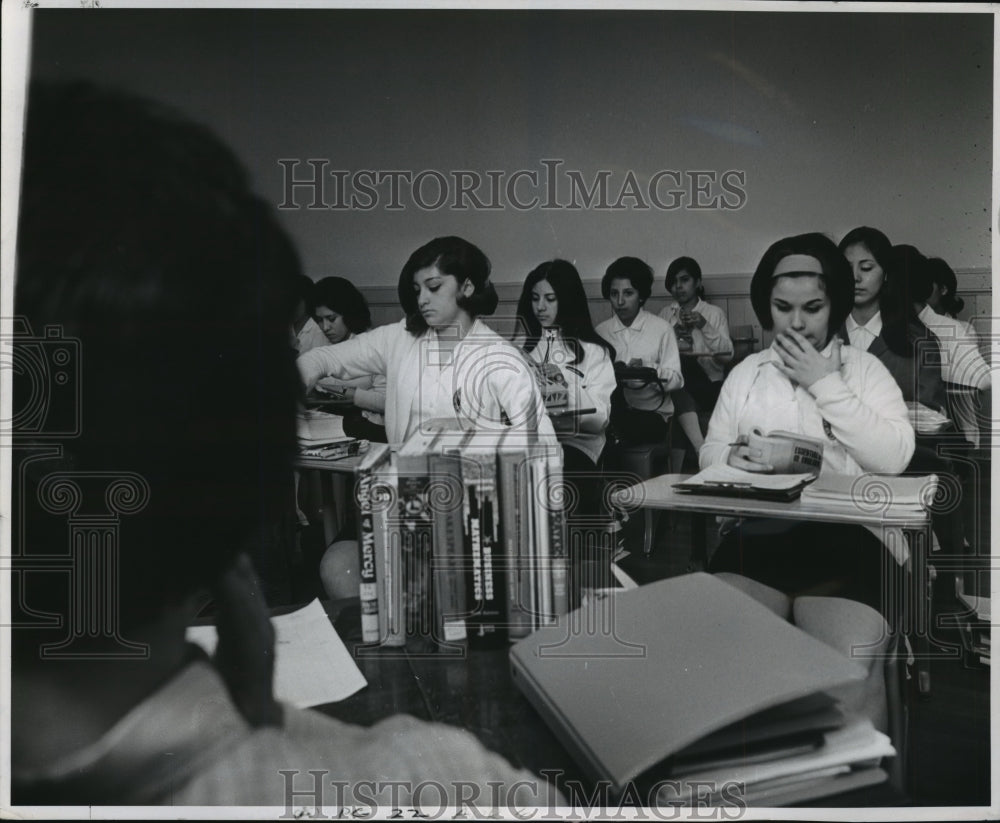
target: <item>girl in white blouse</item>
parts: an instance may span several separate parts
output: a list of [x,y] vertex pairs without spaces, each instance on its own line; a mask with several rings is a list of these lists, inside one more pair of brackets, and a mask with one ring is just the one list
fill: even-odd
[[615,367],[648,367],[654,369],[658,379],[654,381],[623,380],[612,401],[611,423],[617,438],[628,443],[652,443],[665,442],[674,408],[670,393],[684,385],[677,341],[673,328],[667,321],[646,311],[643,307],[652,293],[653,271],[643,260],[633,257],[617,258],[608,268],[602,280],[602,296],[610,302],[614,315],[596,326],[597,333],[615,348],[616,356]]
[[616,386],[613,364],[614,348],[594,331],[584,288],[577,269],[569,262],[557,259],[539,265],[525,279],[517,310],[520,334],[514,340],[542,370],[555,371],[566,385],[570,396],[570,407],[594,407],[593,413],[577,417],[568,417],[556,426],[563,447],[565,468],[570,471],[593,471],[604,446],[610,410],[610,398]]
[[[869,471],[897,474],[906,467],[914,451],[914,436],[902,394],[891,374],[875,356],[846,344],[834,335],[853,306],[854,284],[849,264],[830,239],[820,234],[805,234],[778,241],[766,251],[751,281],[751,302],[762,327],[776,331],[771,348],[750,356],[735,367],[723,385],[699,458],[702,468],[719,462],[750,471],[769,471],[759,452],[746,445],[746,436],[756,428],[764,434],[778,429],[821,439],[825,445],[822,470],[854,475]],[[883,544],[861,526],[764,521],[747,521],[727,535],[711,560],[712,571],[737,571],[792,594],[805,593],[819,585],[837,581],[844,595],[881,607]]]
[[380,373],[386,377],[385,424],[389,443],[401,444],[424,423],[437,418],[452,418],[464,429],[519,429],[554,438],[554,433],[531,370],[520,352],[477,318],[493,313],[499,300],[490,280],[490,262],[481,250],[464,239],[452,236],[434,239],[414,252],[401,271],[397,293],[407,319],[395,324],[378,327],[332,346],[314,349],[299,357],[297,363],[307,392],[324,376],[344,380]]

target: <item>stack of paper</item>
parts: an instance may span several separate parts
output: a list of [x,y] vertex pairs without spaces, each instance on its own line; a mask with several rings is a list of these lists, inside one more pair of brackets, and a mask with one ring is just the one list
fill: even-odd
[[802,501],[842,507],[851,507],[863,512],[883,511],[890,508],[909,511],[922,511],[928,509],[933,501],[938,481],[937,475],[905,477],[867,473],[860,475],[825,474],[803,491],[801,497]]

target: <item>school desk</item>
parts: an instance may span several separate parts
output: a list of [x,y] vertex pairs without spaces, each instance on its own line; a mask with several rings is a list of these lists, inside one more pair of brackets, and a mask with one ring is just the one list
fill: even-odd
[[640,483],[616,493],[615,503],[625,509],[652,509],[691,512],[694,516],[692,526],[692,560],[703,568],[707,568],[705,529],[708,515],[753,518],[773,518],[800,521],[859,524],[882,530],[886,541],[897,540],[900,533],[889,530],[893,526],[907,535],[910,557],[908,564],[908,587],[902,592],[889,592],[896,602],[886,604],[887,614],[895,617],[898,629],[910,637],[914,645],[919,687],[922,694],[930,693],[930,658],[956,658],[961,652],[954,644],[934,642],[931,621],[931,583],[928,564],[928,555],[931,542],[931,520],[928,512],[907,510],[890,504],[849,509],[832,507],[819,502],[802,501],[780,502],[743,497],[678,492],[673,486],[688,479],[688,474],[666,474]]

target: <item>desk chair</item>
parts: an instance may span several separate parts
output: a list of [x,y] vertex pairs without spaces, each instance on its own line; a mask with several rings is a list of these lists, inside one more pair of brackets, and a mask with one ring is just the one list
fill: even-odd
[[740,325],[730,327],[730,338],[733,344],[734,354],[733,358],[727,366],[727,373],[737,364],[748,355],[756,351],[757,347],[758,339],[753,325]]
[[[605,449],[599,461],[599,467],[602,473],[611,473],[620,472],[632,475],[638,479],[631,482],[636,482],[672,472],[670,443],[672,439],[674,420],[672,416],[668,422],[668,430],[666,438],[663,442],[631,445],[627,444],[609,444]],[[647,557],[651,554],[660,512],[646,507],[644,513],[643,551]]]
[[883,765],[893,789],[905,794],[909,716],[905,671],[907,656],[902,638],[891,631],[885,620],[877,611],[862,603],[838,597],[801,596],[793,599],[773,588],[738,574],[721,572],[716,577],[757,600],[784,619],[793,622],[802,630],[864,665],[869,673],[865,680],[830,690],[829,694],[840,702],[845,713],[863,716],[871,720],[875,728],[889,736],[898,754]]

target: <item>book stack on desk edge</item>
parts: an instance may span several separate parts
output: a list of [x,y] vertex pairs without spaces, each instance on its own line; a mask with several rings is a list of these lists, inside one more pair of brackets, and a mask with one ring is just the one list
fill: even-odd
[[933,502],[938,482],[937,475],[915,476],[900,476],[869,473],[850,475],[826,473],[801,492],[801,498],[803,502],[853,509],[864,512],[878,511],[891,508],[898,511],[923,512],[930,508]]
[[299,453],[301,457],[329,460],[336,460],[348,457],[366,454],[370,447],[370,441],[366,440],[345,437],[339,439],[322,442],[315,442],[299,441]]
[[357,468],[363,642],[397,647],[416,637],[430,640],[443,651],[461,651],[462,643],[484,647],[503,645],[557,619],[569,610],[569,569],[565,519],[558,491],[562,473],[562,452],[557,446],[545,446],[519,430],[463,431],[450,424],[425,425],[397,450],[375,443]]
[[790,502],[803,494],[805,488],[816,480],[816,473],[770,474],[750,472],[724,464],[714,464],[682,482],[672,485],[675,490],[686,493],[729,496]]
[[342,439],[347,437],[343,427],[343,418],[340,416],[316,410],[310,409],[297,413],[297,436],[300,443],[324,443]]
[[[629,785],[661,787],[664,802],[704,801],[706,790],[716,800],[741,798],[757,805],[784,805],[875,784],[888,779],[879,761],[895,753],[890,741],[865,719],[845,718],[825,690],[864,679],[865,668],[779,617],[757,601],[710,575],[698,573],[661,581],[615,595],[610,610],[606,601],[590,603],[552,627],[543,628],[511,647],[513,680],[577,761],[594,779],[609,781],[615,792],[624,793]],[[584,627],[606,625],[607,631],[586,631]]]

